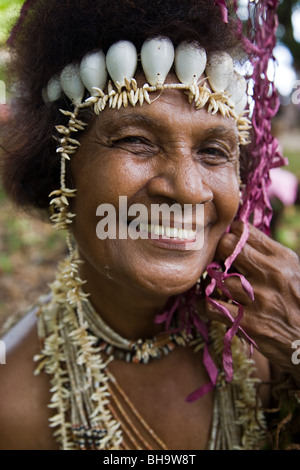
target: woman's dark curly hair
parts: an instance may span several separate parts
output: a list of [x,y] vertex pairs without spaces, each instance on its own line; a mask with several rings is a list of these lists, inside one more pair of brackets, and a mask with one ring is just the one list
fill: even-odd
[[66,109],[69,104],[66,97],[50,106],[43,102],[42,91],[51,77],[59,73],[65,65],[81,60],[85,54],[97,49],[102,49],[105,53],[110,45],[119,40],[128,40],[133,42],[139,50],[146,38],[160,36],[168,36],[176,47],[181,41],[197,41],[205,48],[207,52],[232,49],[237,43],[233,19],[227,24],[223,22],[219,8],[214,5],[214,0],[32,0],[22,23],[15,28],[12,49],[13,60],[9,70],[9,79],[15,83],[17,95],[11,106],[11,117],[2,131],[2,145],[1,165],[2,185],[8,194],[18,205],[43,209],[49,206],[48,194],[59,187],[59,173],[60,169],[53,132],[56,125],[65,123],[59,108]]

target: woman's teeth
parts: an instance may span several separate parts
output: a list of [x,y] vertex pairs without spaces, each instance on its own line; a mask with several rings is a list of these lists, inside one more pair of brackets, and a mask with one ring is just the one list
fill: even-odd
[[146,224],[140,223],[139,228],[140,226],[140,232],[147,232],[154,235],[159,236],[164,236],[170,238],[175,238],[183,240],[195,240],[197,231],[192,230],[173,227],[165,226],[150,224]]

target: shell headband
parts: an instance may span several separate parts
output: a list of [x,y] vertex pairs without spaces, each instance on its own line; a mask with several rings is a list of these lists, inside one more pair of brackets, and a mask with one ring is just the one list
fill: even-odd
[[[64,92],[76,107],[85,107],[93,104],[97,115],[107,106],[114,108],[123,106],[141,104],[145,101],[151,103],[149,93],[159,90],[170,89],[181,89],[186,91],[191,103],[194,99],[197,110],[208,104],[208,111],[214,113],[218,111],[223,115],[232,116],[236,120],[241,132],[240,139],[241,144],[246,143],[245,132],[245,122],[239,120],[247,104],[246,79],[235,71],[232,57],[227,53],[212,53],[207,57],[206,51],[202,48],[186,42],[181,43],[175,50],[171,41],[167,38],[156,38],[145,41],[141,49],[140,57],[142,68],[148,82],[142,88],[138,88],[134,76],[137,69],[138,55],[134,44],[128,41],[120,41],[112,45],[105,56],[103,52],[99,51],[88,54],[83,58],[80,64],[70,64],[65,67],[59,76],[52,77],[43,91],[44,101],[50,103],[58,100]],[[174,84],[165,84],[165,80],[173,65],[180,83]],[[211,90],[207,87],[206,83],[199,85],[206,79],[200,80],[203,73],[208,80]],[[91,96],[83,102],[86,88]],[[108,73],[113,81],[108,80],[107,95],[103,91],[107,86]]]
[[[157,38],[144,41],[140,54],[142,67],[147,80],[151,86],[147,84],[143,87],[143,97],[149,102],[147,92],[164,88],[164,83],[169,72],[174,63],[175,72],[181,83],[186,86],[195,96],[196,103],[198,97],[195,89],[201,76],[205,71],[212,90],[217,93],[225,92],[229,100],[228,105],[235,109],[236,114],[240,115],[244,110],[247,104],[246,81],[241,75],[234,71],[233,60],[228,53],[212,53],[207,57],[206,51],[202,48],[186,42],[181,43],[175,50],[171,41],[166,38],[161,39]],[[60,75],[52,78],[44,91],[45,101],[58,101],[63,91],[76,106],[81,105],[86,87],[93,97],[104,89],[109,74],[115,84],[118,94],[122,94],[122,89],[135,92],[133,80],[137,67],[138,55],[134,44],[128,41],[119,41],[110,47],[106,55],[101,51],[88,54],[82,59],[80,65],[70,64],[65,67]],[[133,106],[140,98],[139,94],[136,99],[130,99]],[[120,108],[120,100],[114,100]],[[125,94],[123,104],[126,104]]]

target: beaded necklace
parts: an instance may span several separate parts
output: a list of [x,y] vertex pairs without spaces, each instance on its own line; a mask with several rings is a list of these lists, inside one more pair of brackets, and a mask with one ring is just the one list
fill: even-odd
[[[92,327],[92,330],[98,339],[95,346],[99,347],[100,350],[109,356],[129,362],[146,364],[152,360],[159,359],[167,355],[175,349],[176,345],[184,347],[190,343],[195,346],[195,341],[192,334],[188,334],[185,330],[179,330],[174,326],[173,332],[168,333],[162,332],[153,338],[145,339],[139,339],[134,341],[124,338],[109,327],[100,316],[95,311],[90,302],[85,302],[83,306],[85,318]],[[198,335],[196,342],[202,341],[202,338]]]

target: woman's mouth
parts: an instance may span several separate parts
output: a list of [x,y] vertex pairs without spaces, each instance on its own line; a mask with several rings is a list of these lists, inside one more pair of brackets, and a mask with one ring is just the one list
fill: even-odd
[[146,240],[155,246],[165,249],[182,251],[185,250],[194,251],[199,250],[203,247],[204,237],[204,226],[198,227],[197,229],[177,227],[166,225],[161,225],[145,223],[141,223],[137,226],[138,238]]

